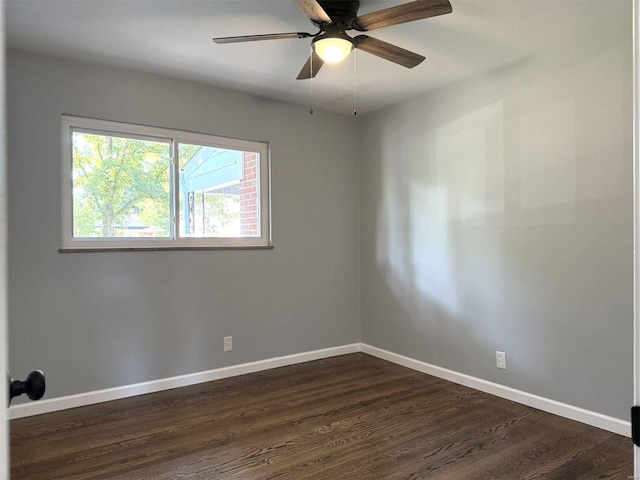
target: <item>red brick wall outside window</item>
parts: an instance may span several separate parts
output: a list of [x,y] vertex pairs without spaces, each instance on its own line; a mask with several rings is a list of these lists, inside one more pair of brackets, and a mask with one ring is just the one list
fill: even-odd
[[258,187],[258,154],[251,152],[244,152],[243,165],[243,176],[240,183],[240,196],[241,208],[240,210],[241,236],[259,236],[259,203],[258,196],[259,192]]

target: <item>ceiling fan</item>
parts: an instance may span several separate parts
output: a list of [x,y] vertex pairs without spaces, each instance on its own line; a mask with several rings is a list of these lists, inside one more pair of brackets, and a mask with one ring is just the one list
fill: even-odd
[[418,0],[359,16],[357,14],[360,4],[360,0],[292,0],[319,30],[316,34],[301,32],[282,33],[214,38],[213,41],[218,44],[298,38],[312,38],[312,53],[298,75],[297,80],[314,78],[325,62],[338,62],[347,57],[354,48],[366,52],[408,68],[413,68],[422,62],[426,57],[389,43],[364,35],[350,37],[345,31],[354,30],[362,32],[450,13],[453,11],[449,0]]

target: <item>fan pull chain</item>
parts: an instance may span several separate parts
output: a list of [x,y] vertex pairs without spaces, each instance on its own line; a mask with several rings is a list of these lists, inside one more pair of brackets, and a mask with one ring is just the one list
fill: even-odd
[[357,116],[357,49],[354,49],[354,81],[354,116]]
[[313,110],[313,76],[314,78],[313,71],[313,45],[311,45],[310,50],[311,54],[310,55],[310,69],[311,73],[310,80],[310,112],[309,110],[310,115],[313,115],[314,111]]

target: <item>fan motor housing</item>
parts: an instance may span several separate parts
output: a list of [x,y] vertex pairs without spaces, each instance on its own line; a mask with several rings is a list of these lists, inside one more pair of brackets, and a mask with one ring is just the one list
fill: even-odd
[[[360,4],[360,0],[318,0],[318,2],[327,14],[332,20],[334,24],[345,29],[351,29],[355,27],[354,23],[357,18],[358,11]],[[320,27],[321,25],[316,22],[312,22]]]

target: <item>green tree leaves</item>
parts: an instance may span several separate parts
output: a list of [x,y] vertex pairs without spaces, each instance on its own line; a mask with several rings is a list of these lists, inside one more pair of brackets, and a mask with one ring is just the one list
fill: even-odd
[[166,142],[102,135],[82,132],[73,132],[73,203],[74,237],[108,237],[125,236],[146,226],[145,235],[158,236],[170,236],[170,144]]

